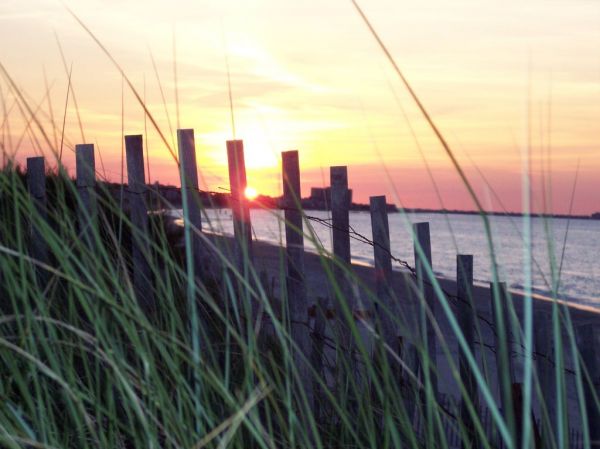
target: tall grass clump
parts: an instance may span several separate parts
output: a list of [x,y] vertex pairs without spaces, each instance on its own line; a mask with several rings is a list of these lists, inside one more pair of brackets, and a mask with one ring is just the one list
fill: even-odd
[[[525,295],[513,295],[500,283],[492,227],[457,159],[372,27],[368,26],[438,137],[479,210],[485,228],[492,275],[490,290],[468,286],[458,295],[454,284],[435,276],[428,248],[413,230],[410,217],[402,210],[403,223],[415,238],[415,269],[401,260],[403,269],[384,290],[373,288],[373,282],[322,245],[313,226],[333,224],[326,219],[317,224],[306,211],[300,210],[303,227],[294,229],[317,253],[309,256],[324,280],[315,286],[307,272],[305,315],[299,320],[290,313],[293,298],[284,248],[249,248],[248,242],[221,235],[222,225],[208,214],[194,189],[182,188],[184,227],[176,225],[167,210],[175,208],[148,185],[143,195],[150,210],[148,231],[143,232],[132,224],[128,202],[107,182],[98,182],[89,192],[95,206],[91,210],[57,156],[56,170],[45,173],[45,201],[29,194],[26,174],[10,157],[0,172],[0,437],[0,446],[10,448],[286,448],[299,447],[366,448],[530,448],[594,447],[597,429],[588,425],[598,414],[598,371],[595,356],[595,313],[575,311],[559,298],[560,272],[550,235],[552,301],[542,308],[527,289]],[[134,285],[133,247],[138,245],[148,266],[143,290]],[[175,160],[174,150],[141,98],[113,58],[86,28],[116,65]],[[193,226],[186,205],[194,201],[203,209],[202,229]],[[303,328],[311,347],[300,346],[297,331]],[[33,110],[26,108],[43,136],[47,136]],[[289,225],[277,211],[272,214],[282,227]],[[470,310],[473,322],[466,328],[465,310]],[[526,240],[523,253],[531,257],[532,246]],[[274,264],[261,263],[267,253]],[[380,244],[353,234],[376,247]],[[23,106],[26,98],[14,93]]]
[[[298,379],[293,366],[292,346],[283,298],[274,299],[259,274],[248,264],[249,276],[233,264],[228,241],[204,237],[207,265],[202,279],[185,270],[185,251],[178,235],[168,235],[161,214],[152,214],[147,257],[152,271],[148,281],[155,302],[152,308],[142,307],[132,284],[131,247],[136,233],[118,199],[100,182],[95,189],[97,208],[92,221],[80,219],[82,203],[73,181],[60,172],[47,174],[47,206],[44,214],[28,193],[24,173],[10,164],[0,173],[1,279],[2,306],[0,347],[3,399],[0,414],[2,446],[11,447],[249,447],[377,445],[406,438],[394,424],[384,435],[375,430],[388,420],[408,421],[397,381],[392,383],[387,362],[376,366],[363,347],[354,360],[339,367],[341,377],[349,380],[343,391],[329,388],[327,379],[320,373],[312,373],[315,385],[321,392],[319,417],[314,416],[314,403],[307,401],[305,379]],[[202,326],[190,327],[188,283],[194,284],[195,304],[200,311]],[[31,257],[33,235],[42,240],[48,251],[45,262]],[[250,303],[258,304],[258,318],[252,321]],[[359,382],[353,374],[357,367],[366,374]],[[350,322],[356,341],[361,342],[354,325]],[[383,406],[398,413],[382,413]]]
[[[10,163],[0,173],[1,298],[0,339],[1,378],[0,435],[4,447],[482,447],[532,447],[544,440],[548,447],[575,447],[573,428],[580,428],[585,442],[585,406],[574,417],[566,401],[596,404],[590,382],[594,374],[581,365],[569,308],[555,301],[546,331],[548,338],[565,342],[551,355],[557,376],[551,379],[559,406],[547,411],[543,387],[533,370],[534,409],[522,410],[523,397],[497,387],[503,384],[514,390],[516,380],[508,365],[489,361],[498,348],[487,349],[490,330],[484,330],[486,315],[475,304],[477,349],[468,346],[458,317],[463,304],[446,291],[423,258],[420,282],[409,271],[387,301],[381,301],[366,281],[320,246],[311,222],[305,214],[305,239],[315,245],[328,284],[329,298],[309,297],[314,317],[304,323],[312,341],[311,353],[300,354],[292,336],[286,288],[285,259],[282,252],[279,272],[261,272],[259,263],[247,256],[241,268],[235,261],[232,239],[218,236],[219,222],[206,222],[206,231],[190,230],[202,243],[202,275],[186,270],[186,240],[163,211],[151,212],[148,235],[133,228],[126,208],[108,184],[99,182],[94,190],[97,208],[91,221],[81,219],[82,201],[73,180],[62,171],[46,174],[46,208],[28,192],[25,172]],[[509,295],[505,304],[504,333],[516,336],[504,350],[517,366],[523,358],[521,311]],[[132,245],[144,238],[150,271],[146,284],[154,303],[150,308],[132,285]],[[355,319],[357,290],[378,314],[359,320]],[[384,338],[376,316],[387,316],[400,337],[391,342]],[[439,350],[433,356],[418,320],[432,324]],[[475,398],[460,375],[469,372],[475,377],[477,394]],[[32,250],[42,243],[48,250],[44,261],[32,257]],[[520,444],[526,420],[533,430],[528,444]],[[332,319],[347,329],[350,340],[340,336]],[[190,299],[198,312],[198,322],[191,322]],[[298,359],[311,368],[299,377]],[[425,296],[433,294],[436,311],[430,309]],[[466,366],[459,366],[457,353],[465,352]],[[566,388],[574,381],[575,395]],[[500,382],[504,375],[514,383]],[[423,249],[416,245],[417,258]],[[331,317],[334,302],[339,306]]]

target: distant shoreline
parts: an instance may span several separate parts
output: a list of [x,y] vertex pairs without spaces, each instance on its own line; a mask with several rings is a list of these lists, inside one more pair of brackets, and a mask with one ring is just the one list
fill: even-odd
[[[470,210],[437,209],[419,208],[401,208],[393,204],[387,204],[388,213],[398,213],[402,212],[409,213],[446,214],[467,215],[481,215],[478,211]],[[181,207],[181,196],[179,187],[168,185],[154,184],[148,186],[151,193],[158,194],[162,201],[166,201],[176,207]],[[229,193],[223,192],[212,192],[199,190],[199,195],[204,208],[214,209],[229,208]],[[281,197],[275,197],[260,195],[255,199],[248,202],[251,209],[284,209]],[[600,211],[587,215],[551,214],[539,213],[528,214],[532,217],[539,218],[579,219],[586,220],[600,220]],[[301,204],[304,210],[328,211],[327,201],[316,201],[310,197],[301,199]],[[526,215],[521,212],[485,211],[486,216],[522,217]],[[367,213],[370,209],[369,204],[359,203],[351,203],[349,211],[363,211]],[[121,185],[116,183],[103,183],[115,195],[119,195],[121,191]]]
[[[388,212],[393,213],[417,213],[440,214],[473,215],[482,215],[478,211],[442,209],[412,208],[398,208],[397,206],[388,204]],[[600,220],[600,213],[595,213],[591,215],[579,215],[557,214],[532,213],[528,216],[536,218],[550,218],[573,219]],[[498,216],[521,217],[525,216],[526,214],[515,212],[485,211],[485,215],[490,216]],[[353,203],[350,207],[350,211],[363,211],[367,212],[370,210],[368,204],[359,204]],[[305,208],[305,210],[329,210],[324,208]]]
[[[482,215],[477,211],[454,210],[442,209],[407,208],[402,210],[406,213],[419,213],[442,214],[473,215]],[[589,215],[578,215],[556,214],[532,213],[527,215],[536,218],[550,218],[573,219],[596,220],[600,220],[600,213],[596,213]],[[524,217],[526,214],[519,212],[485,211],[485,215],[490,216]]]

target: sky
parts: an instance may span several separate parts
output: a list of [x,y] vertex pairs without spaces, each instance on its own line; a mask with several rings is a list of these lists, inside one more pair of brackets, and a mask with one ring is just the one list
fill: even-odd
[[[176,148],[175,128],[195,128],[197,161],[203,188],[218,191],[228,188],[225,141],[234,137],[244,140],[248,182],[260,192],[276,196],[281,192],[280,151],[300,150],[303,195],[308,195],[310,187],[328,185],[330,165],[347,165],[355,201],[367,202],[370,195],[387,194],[389,201],[406,207],[471,209],[475,206],[451,161],[349,0],[259,0],[255,1],[203,0],[83,0],[63,2],[51,0],[4,0],[0,5],[0,62],[19,90],[48,138],[48,143],[4,74],[0,79],[3,154],[21,161],[44,152],[50,166],[57,166],[51,147],[59,148],[64,120],[63,163],[72,171],[75,143],[96,144],[98,176],[117,181],[122,177],[122,134],[145,134],[149,160],[149,181],[179,185],[176,162],[115,65],[65,7],[70,8],[108,50],[141,97],[172,148]],[[452,0],[372,0],[359,3],[447,141],[483,206],[492,210],[522,211],[524,173],[530,173],[535,211],[587,214],[600,210],[600,4],[595,0]],[[72,91],[67,97],[70,70]]]

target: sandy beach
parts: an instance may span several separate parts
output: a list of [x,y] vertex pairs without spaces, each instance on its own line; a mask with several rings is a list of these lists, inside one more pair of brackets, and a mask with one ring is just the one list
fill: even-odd
[[[480,286],[473,286],[473,297],[477,312],[475,339],[476,343],[476,355],[481,369],[494,395],[499,399],[495,355],[490,348],[494,346],[494,332],[492,328],[491,289]],[[453,397],[458,395],[458,387],[452,376],[448,353],[457,369],[458,343],[447,316],[437,299],[435,313],[438,325],[437,354],[440,393]],[[267,281],[266,289],[276,303],[280,296],[283,268],[285,264],[284,248],[255,240],[253,244],[254,266],[257,276]],[[353,303],[358,326],[369,347],[370,333],[369,329],[375,288],[375,272],[372,266],[353,264],[351,268],[358,281],[350,288],[354,293]],[[333,296],[330,279],[326,268],[327,260],[312,252],[304,252],[305,271],[308,301],[307,308],[307,319],[311,322],[309,311],[319,298],[327,299],[328,309],[332,309],[331,300]],[[394,271],[393,280],[394,299],[399,323],[406,323],[406,327],[399,326],[399,334],[405,336],[413,331],[417,319],[415,304],[409,286],[412,276],[408,271]],[[563,327],[563,336],[569,409],[571,423],[579,422],[579,412],[572,366],[572,355],[569,335]],[[215,272],[221,270],[219,258],[214,255],[214,248],[221,248],[226,255],[231,251],[233,238],[208,234],[204,234],[204,262]],[[574,328],[586,323],[600,323],[600,313],[591,307],[575,304],[569,304],[561,309],[562,313],[568,311]],[[541,311],[545,311],[550,320],[553,306],[552,300],[538,296],[533,296],[534,317]],[[522,355],[517,352],[521,350],[518,345],[513,348],[513,359],[517,382],[522,381]],[[511,292],[514,310],[523,324],[523,294]],[[456,281],[438,277],[439,286],[452,296],[456,293]],[[457,314],[459,305],[450,298],[453,313]],[[540,323],[536,321],[534,326],[551,326],[552,322]],[[534,411],[538,407],[534,398]]]

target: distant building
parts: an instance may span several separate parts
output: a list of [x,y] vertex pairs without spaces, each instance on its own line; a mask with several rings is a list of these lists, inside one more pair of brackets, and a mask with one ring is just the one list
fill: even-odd
[[[303,199],[302,202],[303,208],[307,209],[320,210],[329,210],[331,202],[331,187],[311,187],[310,193],[310,197]],[[352,189],[349,189],[349,203],[352,204]]]
[[322,204],[325,208],[331,201],[331,188],[329,187],[322,188],[318,187],[311,187],[311,193],[309,199],[316,204]]

